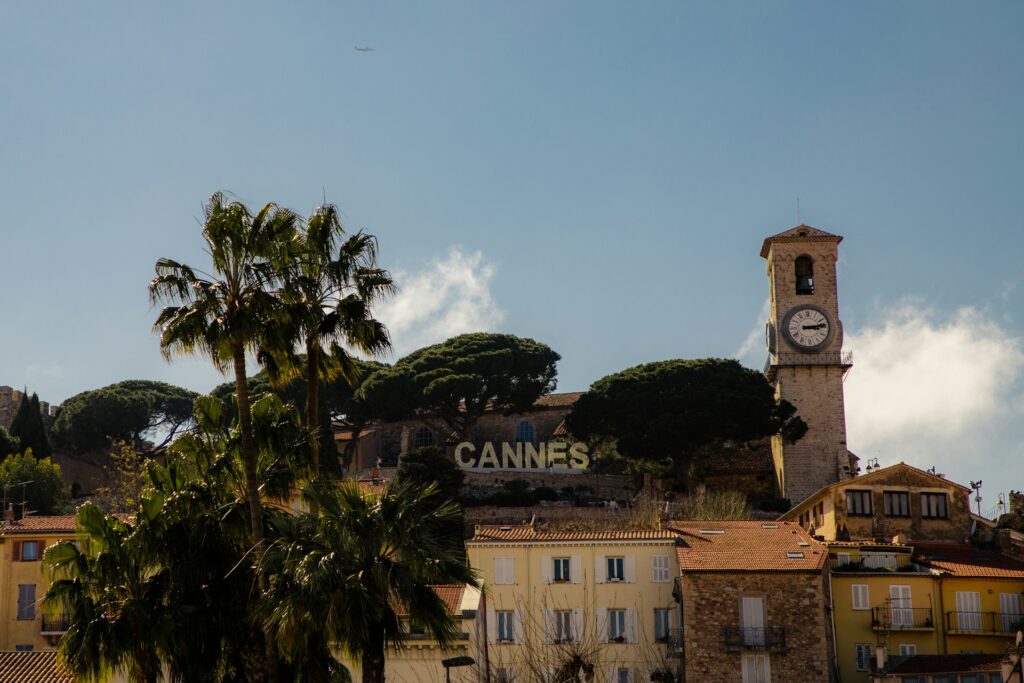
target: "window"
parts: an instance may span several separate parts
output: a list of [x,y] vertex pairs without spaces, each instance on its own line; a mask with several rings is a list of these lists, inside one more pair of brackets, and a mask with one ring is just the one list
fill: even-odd
[[813,267],[813,260],[808,256],[804,255],[799,257],[795,260],[795,273],[796,295],[809,295],[814,294]]
[[850,490],[846,492],[847,500],[847,514],[869,516],[872,514],[871,496],[871,491],[854,490]]
[[632,672],[630,668],[622,667],[618,667],[616,673],[616,683],[632,683]]
[[865,610],[869,609],[869,587],[865,584],[854,584],[852,587],[852,605],[854,610]]
[[557,610],[553,613],[554,623],[554,640],[558,643],[567,643],[573,641],[572,614],[572,610]]
[[870,670],[872,660],[874,656],[874,646],[871,644],[859,643],[855,645],[856,670],[859,672],[865,672]]
[[517,424],[515,431],[515,443],[529,443],[535,445],[537,444],[535,428],[533,424],[529,421],[524,419]]
[[514,558],[510,557],[495,557],[494,584],[503,585],[510,585],[515,583],[514,562]]
[[824,505],[823,501],[816,504],[813,508],[813,523],[815,527],[819,527],[823,525],[824,519]]
[[608,640],[611,642],[621,642],[626,640],[626,610],[622,609],[609,609],[607,613],[608,617]]
[[895,553],[875,552],[868,552],[862,551],[860,555],[862,565],[867,568],[877,569],[881,568],[888,569],[896,569],[897,562]]
[[20,552],[17,555],[17,559],[21,561],[39,561],[39,541],[22,541],[19,545]]
[[1019,593],[1000,593],[1000,602],[1001,630],[1005,633],[1013,633],[1024,628],[1024,597]]
[[911,587],[908,585],[890,585],[890,621],[893,626],[902,627],[913,627],[913,618]]
[[15,646],[15,651],[24,652],[33,651],[33,645],[29,644],[21,644]]
[[836,554],[836,564],[840,567],[844,566],[849,565],[851,561],[851,557],[850,553],[846,552],[840,552]]
[[884,513],[886,516],[905,517],[910,517],[910,512],[909,493],[905,492],[883,492]]
[[514,611],[499,611],[496,613],[497,619],[497,638],[498,642],[510,643],[515,642]]
[[654,611],[654,627],[656,640],[661,641],[667,641],[670,632],[671,616],[671,609],[667,608],[656,608]]
[[967,631],[981,631],[981,620],[980,593],[972,591],[958,591],[956,594],[956,629]]
[[927,518],[937,518],[944,519],[948,517],[946,495],[942,493],[921,493],[922,517]]
[[624,581],[624,557],[606,557],[607,573],[607,580],[611,582],[618,581]]
[[744,654],[742,657],[742,679],[743,683],[770,683],[771,679],[770,672],[770,662],[768,654]]
[[667,582],[671,580],[670,569],[670,557],[666,555],[654,555],[652,563],[652,582]]
[[502,667],[498,667],[494,669],[493,679],[495,683],[514,683],[514,676],[511,669]]
[[35,620],[36,584],[20,584],[18,588],[18,603],[17,620]]
[[900,656],[912,656],[916,655],[916,644],[899,644],[898,649]]
[[562,558],[553,558],[553,580],[556,582],[570,582],[570,558],[566,557]]
[[421,448],[431,446],[436,443],[436,437],[433,431],[427,427],[420,427],[414,432],[413,439],[413,448]]

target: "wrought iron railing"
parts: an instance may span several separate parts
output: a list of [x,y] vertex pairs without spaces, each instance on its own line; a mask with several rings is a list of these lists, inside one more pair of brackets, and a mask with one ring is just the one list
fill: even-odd
[[684,648],[683,632],[683,628],[670,628],[665,638],[666,645],[670,653],[682,652]]
[[1024,615],[1020,614],[993,612],[951,611],[945,613],[947,631],[954,631],[980,633],[991,633],[1012,634],[1024,629]]
[[60,615],[48,616],[44,614],[42,617],[41,634],[59,634],[67,631],[70,624],[70,618],[66,615]]
[[785,632],[784,627],[753,627],[727,626],[723,629],[723,640],[726,650],[770,650],[777,651],[786,649]]
[[900,607],[888,605],[872,608],[872,628],[876,630],[930,629],[934,628],[932,608],[922,608]]

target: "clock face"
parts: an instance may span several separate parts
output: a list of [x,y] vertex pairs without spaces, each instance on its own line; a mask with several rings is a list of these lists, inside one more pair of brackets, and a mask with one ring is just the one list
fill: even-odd
[[783,323],[783,331],[788,341],[799,350],[806,351],[816,350],[824,346],[831,336],[832,326],[826,314],[816,307],[808,306],[801,306],[790,310]]

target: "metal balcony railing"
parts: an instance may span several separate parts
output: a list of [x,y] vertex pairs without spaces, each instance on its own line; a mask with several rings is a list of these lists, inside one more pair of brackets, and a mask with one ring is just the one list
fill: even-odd
[[54,634],[62,634],[68,630],[70,623],[69,617],[65,615],[48,616],[44,614],[42,617],[41,635]]
[[765,650],[778,651],[786,649],[785,632],[784,627],[750,627],[728,626],[723,628],[723,640],[726,650]]
[[675,653],[682,652],[684,648],[683,632],[683,628],[670,628],[666,637],[665,640],[669,653]]
[[934,622],[931,608],[917,608],[890,606],[872,607],[872,629],[877,630],[934,629]]
[[1024,615],[1010,613],[959,611],[950,611],[945,614],[947,631],[954,631],[976,633],[987,633],[1012,634],[1019,630],[1024,630]]

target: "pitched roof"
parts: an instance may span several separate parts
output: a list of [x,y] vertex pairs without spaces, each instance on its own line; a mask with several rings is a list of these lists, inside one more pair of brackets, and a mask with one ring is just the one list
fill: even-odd
[[794,571],[817,572],[822,570],[828,555],[826,547],[802,530],[797,523],[761,521],[681,521],[670,522],[667,527],[681,535],[681,543],[677,548],[677,556],[682,572],[745,572]]
[[[453,615],[457,615],[461,614],[462,599],[467,586],[460,584],[445,584],[443,585],[433,585],[429,586],[443,601],[448,612]],[[408,611],[405,605],[397,605],[395,609],[398,616],[408,616]]]
[[775,242],[818,241],[833,241],[837,244],[842,241],[843,237],[829,233],[825,231],[803,224],[797,226],[769,237],[764,240],[760,253],[761,257],[766,258],[770,249],[771,244]]
[[887,672],[895,674],[945,674],[999,671],[1006,654],[954,654],[952,655],[916,655],[885,668]]
[[1015,558],[995,552],[976,549],[969,544],[947,543],[926,543],[914,543],[914,556],[916,561],[953,576],[964,577],[1007,578],[1024,579],[1024,562]]
[[75,515],[45,516],[34,516],[30,515],[14,522],[4,522],[0,530],[0,535],[52,533],[70,533],[76,530],[77,523]]
[[968,487],[905,463],[900,461],[899,463],[864,474],[827,485],[823,487],[781,516],[780,519],[795,518],[796,513],[810,507],[822,495],[831,490],[842,487],[855,486],[872,483],[901,468],[932,479],[939,483],[961,489],[965,491],[971,491]]
[[674,540],[678,534],[667,530],[611,530],[589,531],[551,531],[537,528],[532,525],[509,525],[503,526],[477,525],[473,538],[466,543],[482,543],[529,542],[534,543],[576,541],[590,541],[594,542],[617,541]]
[[74,683],[76,679],[58,664],[56,651],[39,650],[41,651],[0,651],[0,680],[4,683]]
[[534,403],[534,407],[539,408],[551,408],[570,407],[586,392],[564,392],[544,395],[539,397]]

